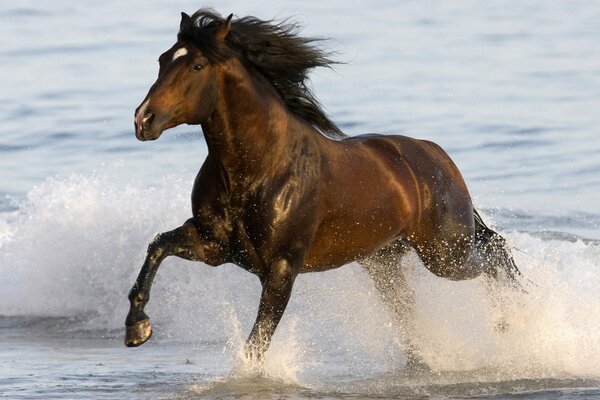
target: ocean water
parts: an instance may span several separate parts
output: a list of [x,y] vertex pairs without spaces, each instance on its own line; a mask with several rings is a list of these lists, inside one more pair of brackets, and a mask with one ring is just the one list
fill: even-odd
[[[501,317],[482,280],[451,282],[432,276],[412,254],[403,261],[416,297],[414,341],[420,349],[425,368],[409,368],[399,330],[362,268],[355,263],[333,271],[300,276],[261,373],[247,368],[240,353],[257,311],[260,288],[257,278],[231,264],[214,268],[173,258],[163,262],[147,310],[154,322],[154,337],[140,349],[122,345],[128,292],[138,272],[148,243],[156,233],[174,228],[189,217],[189,195],[193,179],[207,152],[199,127],[179,126],[152,143],[137,142],[133,130],[133,112],[156,77],[158,55],[174,43],[181,11],[192,12],[204,4],[187,1],[49,1],[0,2],[0,398],[145,399],[210,398],[214,399],[407,398],[579,399],[600,398],[600,73],[600,4],[596,1],[379,1],[279,2],[224,1],[210,5],[222,13],[282,19],[290,16],[304,26],[305,35],[331,38],[323,44],[346,64],[313,73],[312,87],[333,118],[351,135],[369,132],[400,133],[436,141],[446,149],[462,171],[478,208],[507,240],[527,281],[526,295],[499,289],[507,304]],[[495,329],[502,316],[510,325],[505,333]]]

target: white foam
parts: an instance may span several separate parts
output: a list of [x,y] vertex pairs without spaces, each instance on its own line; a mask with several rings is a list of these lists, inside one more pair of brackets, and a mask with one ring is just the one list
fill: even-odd
[[[84,316],[90,329],[121,329],[128,309],[127,293],[139,271],[148,243],[156,233],[174,228],[189,217],[189,183],[167,178],[148,188],[127,184],[114,184],[110,176],[75,176],[61,180],[51,179],[30,192],[17,214],[0,214],[0,315]],[[514,295],[509,304],[509,331],[503,334],[494,330],[499,313],[490,303],[482,281],[453,282],[434,277],[416,260],[407,260],[411,267],[410,281],[416,292],[416,341],[426,362],[434,369],[452,371],[486,371],[496,379],[549,376],[600,377],[600,247],[581,242],[545,241],[526,234],[504,233],[510,243],[530,254],[515,253],[516,260],[525,276],[534,282],[524,296]],[[296,382],[336,369],[335,374],[361,376],[388,371],[404,364],[404,352],[391,318],[366,275],[358,265],[354,264],[333,271],[303,275],[298,278],[288,309],[277,331],[267,359],[266,371],[279,379]],[[147,310],[155,326],[155,341],[191,341],[198,344],[221,342],[235,362],[256,315],[260,286],[256,277],[232,265],[213,268],[170,257],[159,270]]]

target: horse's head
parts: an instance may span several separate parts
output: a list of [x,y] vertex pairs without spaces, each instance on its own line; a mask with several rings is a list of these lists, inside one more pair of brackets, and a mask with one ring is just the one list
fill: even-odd
[[[212,62],[190,41],[185,39],[182,33],[187,31],[193,23],[191,17],[183,13],[177,42],[159,57],[159,70],[158,79],[150,89],[144,100],[136,110],[134,120],[137,139],[144,141],[157,139],[164,130],[183,124],[200,124],[208,118],[214,109],[216,101],[217,85],[216,77],[218,64]],[[231,23],[231,15],[211,31],[212,36],[203,39],[219,42],[223,42],[229,31]]]

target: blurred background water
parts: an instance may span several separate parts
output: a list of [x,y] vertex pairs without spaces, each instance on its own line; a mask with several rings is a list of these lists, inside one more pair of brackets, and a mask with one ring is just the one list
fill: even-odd
[[[201,397],[223,398],[386,397],[533,397],[600,398],[600,300],[597,294],[600,276],[600,3],[596,1],[402,1],[258,2],[243,0],[204,4],[187,1],[46,1],[0,2],[0,343],[0,398],[114,398],[116,394],[142,398]],[[149,240],[158,232],[176,227],[189,216],[189,191],[207,150],[199,127],[183,126],[168,132],[155,142],[138,143],[133,132],[133,113],[157,75],[159,54],[174,43],[182,10],[190,13],[202,6],[213,6],[223,14],[252,15],[265,19],[291,17],[304,26],[303,35],[331,38],[322,44],[344,62],[333,70],[314,70],[312,82],[316,94],[336,122],[350,135],[372,132],[397,133],[433,140],[443,146],[461,169],[477,205],[508,240],[524,273],[536,283],[526,298],[514,300],[513,329],[503,336],[493,330],[494,311],[480,281],[452,283],[434,278],[415,260],[407,260],[417,297],[417,338],[430,371],[414,372],[404,369],[404,353],[389,315],[363,271],[353,264],[335,271],[301,277],[269,355],[266,377],[250,377],[237,370],[238,353],[255,315],[260,290],[256,278],[231,265],[213,269],[175,259],[167,261],[159,273],[149,309],[156,322],[156,337],[140,349],[121,348],[122,325],[127,308],[126,294],[140,266]]]

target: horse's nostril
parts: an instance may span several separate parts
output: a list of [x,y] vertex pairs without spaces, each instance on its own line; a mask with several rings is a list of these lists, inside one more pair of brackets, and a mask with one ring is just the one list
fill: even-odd
[[155,114],[153,113],[146,113],[143,118],[142,120],[142,124],[145,129],[149,128],[152,124],[154,120],[155,116]]

